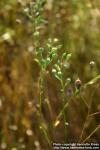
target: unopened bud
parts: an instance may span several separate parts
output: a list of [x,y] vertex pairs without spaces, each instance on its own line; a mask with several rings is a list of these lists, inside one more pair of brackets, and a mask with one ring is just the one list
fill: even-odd
[[89,63],[91,68],[92,70],[95,66],[97,64],[93,61],[92,61]]
[[54,38],[54,43],[57,43],[58,41],[58,39],[56,38]]
[[75,81],[75,85],[76,89],[80,89],[80,88],[82,84],[81,80],[79,78]]
[[35,37],[39,37],[39,32],[37,31],[35,31],[34,34]]
[[21,24],[21,20],[20,19],[16,19],[16,23],[19,24]]

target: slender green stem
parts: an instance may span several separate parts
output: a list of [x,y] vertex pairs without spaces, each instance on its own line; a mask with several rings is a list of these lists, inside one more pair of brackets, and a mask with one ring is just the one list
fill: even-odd
[[[65,138],[64,136],[66,142],[67,136],[67,132],[66,119],[66,111],[64,109],[63,113],[64,123],[64,134]],[[65,103],[65,89],[63,81],[63,78],[61,81],[61,88],[62,96],[63,106],[61,107],[64,107]]]
[[73,97],[79,93],[79,90],[76,90],[74,94],[69,98],[68,102],[65,103],[65,104],[59,113],[56,118],[56,120],[54,124],[56,124],[56,123],[60,118],[62,115],[64,110],[68,107],[69,103]]
[[46,130],[42,125],[40,128],[42,130],[46,140],[47,140],[48,145],[49,143],[50,148],[52,148],[50,139],[48,134]]
[[66,115],[65,110],[63,115],[64,117],[64,123],[65,135],[65,142],[67,138],[67,132],[66,119]]
[[41,69],[40,74],[40,83],[39,81],[40,90],[39,103],[40,108],[39,106],[39,112],[41,117],[41,121],[40,124],[41,124],[40,128],[43,132],[45,138],[51,149],[51,143],[50,138],[46,130],[42,125],[41,122],[43,122],[42,110],[42,106],[43,94],[44,90],[43,92],[44,84],[44,79],[45,69],[43,69],[45,68]]
[[42,112],[42,102],[43,90],[43,86],[44,78],[43,80],[44,76],[44,72],[42,68],[40,74],[40,83],[39,81],[40,91],[39,102],[40,114],[41,116]]

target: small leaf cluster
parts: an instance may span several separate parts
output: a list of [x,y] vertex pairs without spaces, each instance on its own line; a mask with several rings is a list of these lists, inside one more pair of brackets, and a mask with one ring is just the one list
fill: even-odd
[[38,41],[40,36],[40,31],[39,30],[41,27],[42,26],[46,24],[48,22],[44,19],[43,14],[44,10],[45,0],[37,0],[33,2],[30,2],[28,6],[24,8],[23,12],[24,14],[27,18],[31,24],[32,26],[32,28],[33,32],[32,30],[33,36],[33,38]]
[[55,78],[59,80],[63,88],[65,88],[71,81],[70,77],[69,79],[68,77],[65,81],[64,78],[64,73],[66,70],[67,69],[71,66],[70,65],[69,61],[71,57],[72,54],[70,53],[64,52],[61,57],[61,59],[58,59],[52,70],[52,72]]
[[50,63],[58,57],[58,52],[61,48],[61,45],[56,45],[57,39],[53,39],[52,41],[52,39],[48,39],[46,46],[47,47],[38,47],[36,48],[36,52],[37,58],[34,60],[39,64],[40,68],[41,68],[45,70],[46,70],[46,69]]
[[35,27],[40,25],[44,23],[45,21],[43,18],[43,14],[42,16],[44,8],[45,7],[43,7],[45,3],[45,0],[37,0],[34,2],[30,2],[28,6],[24,8],[24,13],[31,22],[33,25],[34,27],[35,25]]

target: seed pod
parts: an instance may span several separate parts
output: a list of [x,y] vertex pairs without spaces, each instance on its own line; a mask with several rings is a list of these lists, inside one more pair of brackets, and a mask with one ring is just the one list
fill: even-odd
[[58,39],[56,38],[54,38],[54,43],[57,43],[58,41]]
[[34,37],[38,38],[40,33],[37,31],[35,31],[33,35],[34,35]]
[[68,77],[66,80],[67,85],[68,84],[71,83],[71,78]]
[[92,70],[95,66],[97,64],[93,61],[92,61],[88,64],[90,64],[90,67]]
[[21,24],[21,20],[20,19],[16,19],[16,23],[19,24]]
[[61,79],[62,75],[62,72],[60,71],[58,71],[58,75]]
[[17,4],[21,6],[22,4],[22,0],[17,0]]
[[79,90],[82,84],[81,80],[79,78],[75,81],[75,85],[76,89],[78,89]]

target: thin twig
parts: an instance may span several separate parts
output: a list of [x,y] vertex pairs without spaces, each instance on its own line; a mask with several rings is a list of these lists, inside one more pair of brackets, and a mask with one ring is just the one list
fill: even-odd
[[87,121],[89,117],[90,112],[93,99],[94,98],[92,98],[95,92],[96,91],[94,91],[91,96],[91,100],[89,106],[88,105],[88,110],[86,118],[83,126],[79,140],[79,143],[82,139],[83,135]]
[[85,129],[86,123],[88,119],[89,114],[89,110],[88,108],[88,112],[84,123],[83,126],[80,136],[79,141],[80,142],[83,136],[84,131]]
[[[75,92],[69,99],[67,103],[66,101],[66,103],[59,113],[57,117],[56,116],[56,120],[54,124],[57,122],[62,115],[64,110],[68,107],[69,103],[70,100],[79,93],[79,90],[75,91]],[[93,83],[97,82],[98,79],[100,79],[100,75],[97,76],[88,82],[84,84],[81,88],[82,89],[83,88],[84,89],[89,85],[93,84]]]
[[42,125],[40,128],[42,130],[46,140],[47,140],[48,144],[49,144],[50,148],[52,148],[51,145],[50,137],[49,136],[46,130]]
[[95,112],[95,113],[89,115],[89,117],[91,117],[95,115],[100,114],[100,110],[99,112]]
[[83,141],[82,143],[86,142],[96,131],[100,128],[100,125],[98,125],[96,129],[84,140]]
[[55,120],[54,124],[56,124],[57,120],[58,122],[61,116],[62,116],[64,111],[68,106],[73,97],[79,93],[79,90],[75,91],[75,92],[67,101],[59,113]]
[[84,98],[85,97],[82,97],[81,93],[80,96],[87,108],[89,107],[88,104]]

